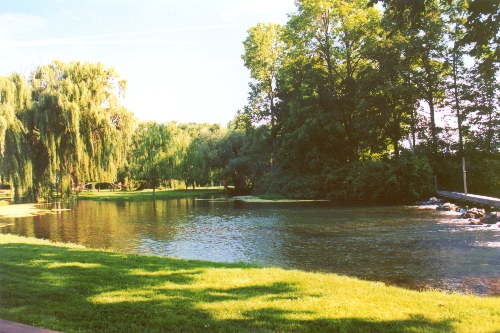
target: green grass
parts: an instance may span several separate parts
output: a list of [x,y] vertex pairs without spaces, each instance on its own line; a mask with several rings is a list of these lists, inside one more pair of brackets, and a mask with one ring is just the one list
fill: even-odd
[[284,196],[277,194],[262,194],[258,195],[258,198],[265,200],[280,200],[289,199]]
[[230,264],[183,260],[91,250],[73,245],[51,243],[47,241],[10,235],[0,235],[0,318],[66,332],[339,332],[500,332],[500,298],[484,298],[468,295],[451,294],[435,291],[417,292],[337,275],[270,268],[260,268],[242,264]]
[[191,187],[186,191],[185,189],[181,190],[157,190],[153,196],[153,190],[131,191],[119,191],[101,190],[100,192],[94,191],[85,191],[77,195],[78,199],[93,200],[129,200],[134,201],[171,198],[185,198],[198,197],[210,195],[221,195],[225,193],[222,187],[220,188],[196,188],[194,191]]

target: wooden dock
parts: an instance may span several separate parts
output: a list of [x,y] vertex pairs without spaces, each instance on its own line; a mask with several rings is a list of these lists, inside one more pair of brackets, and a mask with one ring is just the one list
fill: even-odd
[[469,194],[465,195],[464,193],[455,192],[441,191],[436,191],[437,196],[455,200],[467,202],[491,207],[500,208],[500,199],[491,197],[484,196],[473,194]]

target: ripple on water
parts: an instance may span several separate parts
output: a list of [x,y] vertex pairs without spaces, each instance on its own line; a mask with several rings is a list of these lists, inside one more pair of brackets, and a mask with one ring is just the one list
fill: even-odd
[[466,220],[457,220],[455,216],[413,207],[323,207],[291,204],[285,205],[274,204],[241,206],[185,199],[154,202],[128,202],[121,205],[111,202],[76,202],[71,212],[63,212],[56,216],[49,215],[1,221],[10,225],[0,228],[0,232],[11,233],[76,243],[95,248],[112,248],[120,251],[224,262],[246,262],[292,269],[338,273],[415,289],[433,288],[492,295],[499,293],[500,261],[500,227],[469,226]]
[[477,246],[481,246],[495,248],[500,248],[500,242],[476,242],[475,245]]

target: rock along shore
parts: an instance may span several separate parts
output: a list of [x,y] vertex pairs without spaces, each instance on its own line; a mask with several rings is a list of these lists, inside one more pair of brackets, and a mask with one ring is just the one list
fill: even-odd
[[417,203],[423,205],[436,205],[436,210],[441,211],[452,211],[456,212],[461,213],[460,218],[467,221],[471,225],[487,225],[492,227],[496,227],[500,228],[500,212],[494,211],[489,212],[484,209],[475,207],[471,208],[465,208],[443,200],[435,197],[431,197],[428,201],[422,202]]

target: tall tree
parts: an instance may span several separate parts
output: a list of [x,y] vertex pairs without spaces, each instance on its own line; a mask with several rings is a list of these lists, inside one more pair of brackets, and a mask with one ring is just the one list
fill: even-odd
[[271,128],[272,146],[273,155],[272,164],[273,171],[276,170],[277,152],[277,140],[276,109],[275,105],[277,96],[276,91],[276,76],[278,72],[280,64],[280,56],[283,50],[284,44],[282,40],[282,29],[280,25],[273,23],[258,23],[258,25],[249,29],[247,38],[243,43],[246,52],[242,56],[246,67],[250,70],[251,77],[257,82],[250,85],[251,91],[249,99],[250,104],[245,110],[249,113],[251,118],[256,122],[269,119]]
[[469,79],[469,96],[470,103],[467,108],[468,115],[471,126],[471,133],[472,135],[470,144],[473,151],[481,152],[486,156],[493,156],[497,154],[500,148],[500,83],[498,77],[500,70],[500,66],[490,59],[487,58],[481,62],[476,63],[470,72]]
[[487,57],[497,62],[500,61],[500,3],[495,0],[472,0],[467,11],[469,13],[466,24],[467,30],[467,34],[464,39],[464,40],[472,45],[471,55],[479,59]]
[[193,139],[189,138],[189,144],[184,147],[179,147],[180,160],[181,160],[178,166],[178,171],[177,176],[184,181],[186,188],[186,192],[190,183],[194,191],[196,183],[200,184],[203,178],[205,170],[205,162],[203,153],[202,148],[202,143],[200,138],[195,138]]
[[393,44],[398,43],[393,40],[381,39],[380,43],[373,52],[373,58],[378,63],[376,68],[370,68],[365,71],[359,84],[360,93],[363,99],[359,107],[363,111],[364,121],[361,125],[367,135],[366,142],[364,143],[365,159],[372,157],[389,154],[393,151],[395,158],[400,156],[400,142],[408,132],[408,128],[410,124],[410,111],[407,104],[407,96],[412,94],[411,86],[407,86],[403,73],[406,69],[401,58],[402,57],[401,48]]
[[140,123],[134,135],[130,156],[130,172],[133,178],[137,180],[143,180],[147,182],[153,187],[153,196],[161,181],[168,179],[173,178],[174,174],[175,154],[174,140],[172,133],[166,125],[151,121],[150,122]]
[[26,132],[25,128],[19,118],[21,114],[25,112],[31,107],[30,88],[18,74],[14,74],[9,77],[0,77],[0,166],[3,176],[7,177],[13,187],[14,199],[16,202],[20,201],[22,195],[25,195],[27,200],[32,200],[33,190],[33,180],[32,176],[33,168],[33,164],[30,158],[30,152],[27,143]]
[[[290,48],[287,52],[287,56],[292,58],[302,69],[309,68],[323,77],[319,86],[318,78],[313,79],[316,85],[309,93],[298,85],[296,91],[301,100],[305,97],[319,100],[315,111],[309,110],[317,114],[324,113],[328,125],[325,130],[331,133],[330,137],[341,142],[339,150],[343,153],[338,157],[345,161],[353,161],[359,159],[359,144],[364,139],[359,127],[358,90],[359,76],[371,62],[365,51],[367,42],[378,37],[380,15],[376,8],[367,8],[367,1],[361,0],[354,0],[306,1],[296,1],[297,7],[297,12],[291,16],[287,26],[287,38]],[[296,106],[301,101],[295,101]],[[301,96],[301,92],[307,94]]]
[[499,127],[498,123],[499,97],[499,80],[498,76],[500,59],[500,2],[491,0],[474,0],[469,3],[467,20],[465,24],[466,33],[462,40],[470,46],[470,55],[474,57],[475,62],[468,76],[470,105],[466,108],[471,126],[471,145],[477,150],[491,156],[500,147],[498,135]]
[[220,142],[224,139],[227,133],[227,128],[222,127],[218,124],[210,125],[208,124],[200,129],[199,137],[200,143],[200,150],[203,155],[204,164],[203,173],[203,181],[207,184],[219,184],[223,178],[222,175],[223,170],[226,166],[220,157],[219,151],[218,151]]
[[248,189],[250,168],[247,157],[244,153],[244,149],[246,140],[246,136],[244,132],[239,130],[229,130],[224,138],[220,141],[217,149],[220,160],[223,162],[224,168],[223,175],[226,180],[231,179],[234,185],[234,190],[237,195],[241,194]]
[[113,68],[106,69],[100,62],[96,64],[75,62],[69,63],[55,61],[51,64],[38,67],[31,75],[30,82],[33,88],[33,112],[30,113],[31,119],[25,119],[28,131],[39,138],[40,145],[44,147],[49,157],[49,177],[52,182],[59,182],[63,195],[69,194],[73,186],[85,180],[112,181],[116,178],[116,172],[119,165],[126,163],[124,153],[128,146],[136,119],[120,105],[120,96],[125,92],[126,82],[121,80]]
[[421,90],[421,95],[428,107],[430,118],[430,134],[431,138],[430,143],[433,154],[436,156],[438,151],[438,131],[436,119],[436,114],[438,105],[438,101],[442,100],[444,96],[442,92],[443,81],[445,74],[446,66],[443,59],[444,49],[443,37],[444,31],[444,25],[439,6],[437,0],[426,1],[424,9],[417,21],[416,30],[415,29],[410,37],[411,43],[416,47],[419,58],[418,63],[419,68],[417,74],[416,81]]
[[[442,91],[447,69],[447,64],[444,60],[445,48],[444,39],[445,26],[439,0],[382,0],[386,12],[390,12],[393,22],[393,27],[388,33],[404,33],[413,49],[410,53],[417,55],[416,70],[412,78],[413,84],[420,88],[419,98],[425,101],[429,112],[430,144],[432,153],[437,156],[438,146],[438,131],[436,117],[438,105],[444,97]],[[377,1],[371,0],[372,5]]]
[[463,38],[466,36],[466,29],[468,0],[455,0],[443,9],[446,29],[447,45],[445,49],[445,58],[450,68],[450,73],[447,86],[447,95],[451,108],[455,111],[457,123],[458,141],[458,155],[463,157],[463,132],[462,127],[465,119],[464,118],[465,77],[467,73],[467,69],[465,65],[465,56],[467,53],[467,48]]

